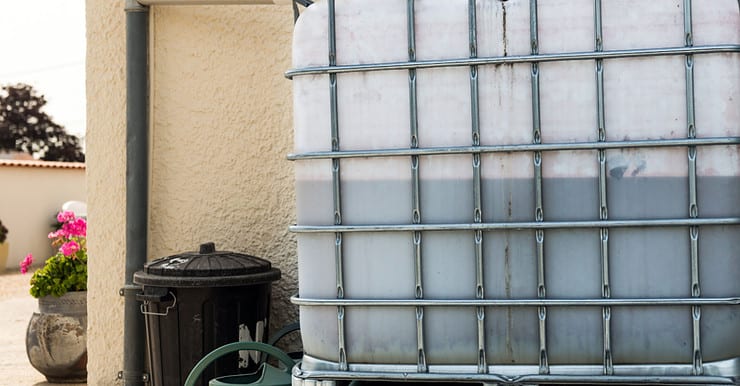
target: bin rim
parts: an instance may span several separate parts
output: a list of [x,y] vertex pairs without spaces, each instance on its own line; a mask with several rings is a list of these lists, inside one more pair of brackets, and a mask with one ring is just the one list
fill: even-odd
[[190,288],[203,287],[227,287],[246,286],[266,284],[279,280],[281,276],[280,270],[276,268],[270,268],[268,271],[241,275],[225,276],[163,276],[151,274],[141,271],[136,272],[133,277],[133,283],[144,286],[159,287]]

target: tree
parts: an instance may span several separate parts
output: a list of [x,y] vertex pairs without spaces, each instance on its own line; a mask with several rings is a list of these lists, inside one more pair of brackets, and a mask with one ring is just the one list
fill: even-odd
[[85,155],[81,147],[79,138],[66,132],[64,127],[54,122],[42,109],[47,103],[43,95],[39,95],[30,85],[22,84],[3,86],[0,95],[0,151],[16,151],[25,152],[32,155],[36,158],[49,161],[80,162],[85,162]]

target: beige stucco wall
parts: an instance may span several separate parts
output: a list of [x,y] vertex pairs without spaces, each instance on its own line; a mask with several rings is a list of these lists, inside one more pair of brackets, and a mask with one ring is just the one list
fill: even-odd
[[0,266],[0,274],[6,269],[17,270],[20,262],[30,252],[34,257],[34,266],[39,266],[52,254],[53,250],[47,237],[56,214],[67,201],[86,201],[85,169],[83,164],[68,164],[62,168],[61,163],[48,163],[40,161],[8,161],[0,160],[0,219],[9,230],[8,236],[9,250],[6,264]]
[[[295,240],[286,228],[294,221],[294,200],[292,164],[284,159],[292,146],[291,85],[282,75],[290,66],[290,46],[292,30],[292,9],[286,6],[189,6],[185,7],[154,7],[151,11],[152,112],[149,259],[195,249],[203,241],[214,241],[219,249],[238,251],[266,258],[282,271],[283,279],[273,287],[273,327],[297,320],[297,310],[289,304],[289,296],[296,292]],[[122,369],[123,303],[117,292],[124,282],[125,176],[125,20],[123,0],[87,0],[87,48],[89,253],[89,384],[102,385],[115,383],[117,372]]]

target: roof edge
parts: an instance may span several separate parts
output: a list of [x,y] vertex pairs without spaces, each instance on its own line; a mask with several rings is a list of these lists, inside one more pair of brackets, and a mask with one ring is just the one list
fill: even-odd
[[18,167],[41,168],[70,169],[86,169],[86,164],[81,162],[64,162],[52,161],[30,160],[14,160],[0,159],[0,167]]

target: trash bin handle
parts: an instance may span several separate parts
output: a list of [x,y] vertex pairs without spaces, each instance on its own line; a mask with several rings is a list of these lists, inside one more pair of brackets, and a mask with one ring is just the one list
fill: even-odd
[[[173,299],[172,304],[166,307],[165,312],[157,312],[147,311],[149,304],[153,302],[150,300],[142,299],[144,303],[140,305],[140,310],[142,314],[147,315],[163,316],[167,316],[170,310],[175,307],[177,303],[177,299],[173,292],[170,291],[169,294]],[[156,302],[161,302],[165,297],[154,296],[159,300]]]
[[286,366],[285,373],[290,373],[295,363],[286,353],[272,346],[259,342],[234,342],[222,346],[212,351],[202,358],[193,368],[185,381],[184,386],[193,386],[204,370],[214,361],[224,355],[235,351],[246,350],[253,350],[266,353],[276,358]]

